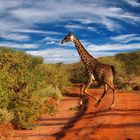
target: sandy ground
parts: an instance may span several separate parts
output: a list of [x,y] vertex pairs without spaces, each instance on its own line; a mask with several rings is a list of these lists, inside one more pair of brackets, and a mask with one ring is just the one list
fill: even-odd
[[[140,92],[138,93],[123,92],[117,91],[116,99],[116,103],[114,108],[110,110],[109,106],[112,100],[112,95],[111,91],[106,95],[101,103],[98,107],[94,107],[95,101],[91,98],[85,97],[84,105],[79,112],[69,109],[79,105],[79,97],[76,96],[79,94],[79,89],[75,89],[77,90],[71,92],[72,94],[68,97],[64,97],[59,106],[57,115],[53,117],[46,115],[42,115],[37,122],[38,126],[35,130],[16,130],[14,138],[7,138],[1,140],[140,140]],[[99,89],[100,90],[92,90],[88,91],[96,96],[100,97],[103,90]]]
[[[116,98],[116,104],[113,110],[108,108],[111,103],[112,98],[112,94],[110,93],[105,96],[102,102],[99,106],[98,108],[94,108],[95,102],[93,99],[89,98],[87,105],[87,109],[86,110],[80,119],[76,122],[74,126],[68,130],[67,129],[64,133],[65,136],[60,139],[65,140],[71,140],[72,137],[73,139],[74,140],[140,140],[140,93],[138,93],[118,92]],[[100,97],[102,91],[100,90],[90,90],[90,93],[94,94]]]
[[76,95],[76,97],[72,97],[75,96],[75,95],[71,95],[68,97],[63,97],[63,98],[58,107],[58,111],[56,115],[54,116],[46,115],[46,114],[41,116],[36,122],[37,126],[34,130],[15,130],[14,133],[14,137],[4,138],[0,139],[1,140],[54,140],[55,138],[54,134],[60,131],[62,128],[67,127],[67,128],[71,127],[71,123],[72,125],[75,120],[74,119],[75,116],[77,116],[77,111],[76,111],[70,108],[74,108],[79,105],[79,97]]

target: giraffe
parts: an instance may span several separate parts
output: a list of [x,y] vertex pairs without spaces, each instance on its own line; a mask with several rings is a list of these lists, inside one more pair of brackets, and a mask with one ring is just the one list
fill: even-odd
[[[99,62],[99,61],[89,54],[89,53],[83,46],[76,36],[72,33],[70,32],[69,34],[65,36],[63,40],[62,39],[61,44],[63,44],[67,42],[73,42],[75,45],[80,57],[82,61],[85,66],[85,68],[87,76],[88,79],[86,83],[82,86],[80,96],[80,102],[81,106],[83,103],[83,99],[82,101],[83,94],[84,94],[91,97],[96,100],[95,108],[96,107],[100,104],[100,103],[107,92],[109,87],[111,88],[113,92],[113,96],[112,103],[110,106],[110,108],[113,108],[114,106],[115,100],[116,88],[114,84],[113,83],[113,78],[115,74],[115,69],[113,65],[104,64]],[[102,82],[104,86],[104,91],[100,98],[98,98],[88,93],[87,89],[88,89],[93,81],[95,81],[96,80],[98,82]]]

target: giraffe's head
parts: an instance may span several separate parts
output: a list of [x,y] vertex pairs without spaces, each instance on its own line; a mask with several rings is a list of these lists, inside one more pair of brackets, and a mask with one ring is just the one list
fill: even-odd
[[61,44],[63,44],[67,42],[73,42],[74,38],[74,35],[70,32],[69,34],[65,36],[63,40],[62,39]]

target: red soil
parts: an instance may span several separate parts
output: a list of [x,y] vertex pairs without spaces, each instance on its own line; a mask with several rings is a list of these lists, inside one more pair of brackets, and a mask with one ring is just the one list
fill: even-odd
[[[55,138],[54,134],[60,131],[64,126],[71,127],[71,125],[73,121],[73,117],[76,115],[77,111],[72,110],[71,108],[73,108],[79,105],[79,98],[76,94],[76,97],[71,97],[74,95],[72,95],[68,97],[63,97],[63,98],[58,107],[58,111],[56,115],[55,116],[47,115],[45,114],[40,117],[36,122],[37,126],[35,129],[31,130],[14,130],[14,137],[10,136],[5,139],[6,138],[2,138],[2,140],[54,140]],[[0,139],[1,140],[1,137]]]
[[[75,111],[68,109],[78,105],[79,101],[79,97],[65,97],[60,104],[58,114],[54,117],[46,115],[41,116],[41,117],[38,121],[39,126],[34,130],[19,130],[15,131],[15,135],[14,138],[8,138],[2,140],[60,140],[58,139],[67,140],[140,140],[140,94],[136,93],[120,92],[118,90],[116,97],[116,103],[114,108],[110,110],[109,107],[112,100],[112,96],[111,91],[106,95],[101,103],[98,107],[94,107],[95,101],[91,98],[85,97],[85,104],[77,115]],[[96,96],[100,97],[103,90],[89,90],[90,93]],[[73,91],[74,95],[79,94],[79,88],[78,90]],[[55,135],[53,134],[58,133]]]
[[[118,92],[116,98],[116,103],[114,109],[108,109],[109,105],[111,104],[112,96],[110,93],[106,95],[100,105],[96,108],[94,107],[95,103],[94,99],[89,98],[87,105],[87,109],[86,110],[80,119],[75,123],[73,127],[69,129],[64,132],[65,136],[61,139],[64,140],[71,140],[72,137],[73,139],[74,140],[140,140],[140,94],[136,93],[120,92]],[[98,96],[101,96],[101,90],[90,90],[90,93],[94,94]]]

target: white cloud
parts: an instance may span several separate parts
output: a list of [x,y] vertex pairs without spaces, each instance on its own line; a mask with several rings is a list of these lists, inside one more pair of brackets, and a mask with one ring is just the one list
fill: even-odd
[[10,47],[11,48],[24,49],[35,49],[39,47],[37,44],[29,44],[23,43],[25,44],[19,44],[11,42],[2,42],[1,41],[0,46]]
[[[76,62],[80,60],[80,58],[77,51],[73,49],[57,48],[51,48],[49,49],[37,51],[27,51],[27,53],[37,56],[42,56],[45,60],[46,63],[56,63],[60,62],[71,63]],[[107,56],[112,56],[118,53],[122,52],[126,52],[132,50],[140,49],[140,45],[138,44],[131,44],[127,45],[121,44],[108,44],[104,45],[89,45],[86,47],[85,47],[90,54],[94,57]]]
[[138,0],[124,0],[124,1],[132,6],[136,7],[140,6],[140,4]]
[[45,31],[33,29],[16,29],[12,30],[12,32],[25,33],[29,33],[42,34],[46,34],[48,32]]
[[49,45],[51,44],[55,44],[55,41],[49,41],[45,43]]
[[72,30],[84,28],[83,27],[82,25],[78,25],[74,24],[76,25],[72,24],[67,24],[69,25],[65,25],[65,28],[72,29]]
[[83,24],[68,24],[64,26],[66,28],[70,31],[75,31],[77,29],[86,30],[90,31],[94,31],[94,32],[98,30],[95,28],[96,27],[81,25]]
[[8,33],[14,31],[12,30],[22,29],[26,26],[24,25],[20,22],[18,22],[14,20],[7,18],[1,18],[0,25],[0,32],[3,33]]
[[[115,26],[116,23],[118,28],[119,27],[117,21],[112,19],[115,19],[122,20],[122,21],[131,23],[136,22],[140,23],[140,17],[132,13],[124,11],[122,8],[113,6],[109,7],[110,6],[106,6],[105,1],[102,5],[100,2],[95,2],[91,1],[87,2],[72,1],[63,1],[65,0],[59,1],[47,1],[43,0],[45,1],[34,2],[30,1],[31,2],[19,1],[14,2],[14,3],[18,2],[17,3],[15,7],[13,3],[10,7],[11,2],[8,3],[6,0],[6,3],[8,8],[4,11],[3,11],[6,15],[7,13],[6,18],[9,14],[8,21],[9,16],[12,19],[12,22],[16,20],[18,24],[21,24],[28,27],[30,26],[34,26],[38,23],[47,23],[54,22],[65,21],[69,19],[75,20],[80,18],[83,19],[84,23],[88,23],[90,21],[93,23],[97,23],[101,25],[105,25],[106,29],[112,30],[116,29],[116,24]],[[3,9],[5,9],[3,7],[5,7],[3,3],[2,10]],[[1,20],[5,19],[5,17],[4,16]],[[74,28],[79,28],[78,26]],[[23,6],[20,5],[22,4]]]
[[37,51],[27,51],[27,53],[37,56],[42,56],[45,60],[46,63],[54,63],[61,62],[70,63],[74,62],[79,61],[79,59],[78,55],[75,50],[68,49],[62,48],[54,48],[50,49]]
[[6,0],[1,0],[0,3],[0,9],[1,11],[4,10],[12,9],[18,7],[22,6],[24,3],[24,1],[20,1],[16,0],[12,1]]
[[133,43],[135,44],[112,44],[98,45],[91,45],[87,46],[87,50],[90,52],[95,52],[95,53],[99,51],[104,52],[102,51],[107,52],[107,51],[110,52],[108,51],[115,52],[120,52],[124,51],[125,52],[126,51],[140,49],[140,44],[139,44]]
[[95,31],[93,32],[97,31],[96,27],[87,26],[89,27],[86,28],[90,31]]
[[47,36],[43,39],[40,41],[48,45],[53,45],[51,44],[60,45],[60,40],[58,38],[54,38],[54,37],[47,35],[49,36]]
[[101,21],[102,23],[108,30],[112,31],[118,29],[118,30],[122,28],[124,28],[116,22],[115,22],[112,20],[105,17],[102,17]]
[[30,36],[26,35],[19,34],[15,33],[0,33],[0,38],[3,38],[7,40],[19,41],[23,41],[30,40]]
[[88,45],[86,48],[87,50],[93,57],[98,58],[96,57],[107,56],[112,56],[119,53],[132,51],[135,50],[140,50],[140,44],[135,44],[135,43],[133,44],[126,44],[128,45],[124,44],[109,44],[101,45],[97,45],[91,44],[93,45]]
[[127,43],[133,41],[140,41],[140,36],[136,34],[127,34],[123,35],[119,35],[111,38],[112,40],[123,43]]

